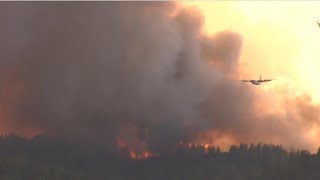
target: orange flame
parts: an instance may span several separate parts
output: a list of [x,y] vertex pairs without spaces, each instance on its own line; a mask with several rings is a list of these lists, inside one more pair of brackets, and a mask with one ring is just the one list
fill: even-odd
[[209,148],[213,146],[213,144],[205,143],[199,143],[201,144],[197,143],[189,142],[184,144],[183,141],[179,141],[179,144],[176,146],[182,146],[186,145],[184,146],[188,148],[197,147],[195,148],[200,147],[202,147],[204,149],[205,153],[207,153],[209,149]]
[[151,157],[159,156],[159,155],[151,153],[152,152],[147,151],[143,152],[144,153],[139,154],[135,152],[131,151],[130,153],[130,157],[133,159],[138,160],[147,159]]
[[151,157],[160,156],[157,154],[155,154],[147,150],[143,150],[141,153],[141,150],[138,150],[134,148],[129,146],[125,139],[118,137],[116,137],[116,140],[117,148],[121,149],[126,148],[130,151],[129,152],[130,158],[137,160],[147,159]]

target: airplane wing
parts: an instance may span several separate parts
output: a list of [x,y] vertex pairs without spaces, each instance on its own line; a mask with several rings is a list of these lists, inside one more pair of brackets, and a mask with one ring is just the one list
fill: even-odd
[[317,21],[316,21],[319,27],[320,27],[320,23]]
[[266,80],[262,80],[262,82],[266,82],[274,80],[277,80],[275,79],[264,79]]
[[251,82],[253,80],[240,80],[243,82]]

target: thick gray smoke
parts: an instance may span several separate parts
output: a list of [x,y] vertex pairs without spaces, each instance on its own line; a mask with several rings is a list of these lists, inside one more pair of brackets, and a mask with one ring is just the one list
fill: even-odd
[[[2,2],[0,8],[0,55],[1,69],[13,69],[14,80],[22,84],[23,89],[8,109],[13,117],[5,122],[13,131],[29,127],[43,130],[44,133],[63,136],[104,145],[112,145],[119,136],[137,150],[144,147],[159,152],[175,145],[180,139],[187,139],[203,131],[218,129],[233,134],[243,140],[256,133],[254,128],[265,129],[255,121],[255,116],[253,111],[254,96],[250,89],[236,81],[228,81],[232,77],[237,76],[238,61],[241,51],[242,39],[239,34],[232,32],[222,32],[209,37],[201,35],[204,19],[197,10],[181,8],[178,4],[168,2]],[[12,75],[9,80],[5,75],[2,80],[3,90],[8,81],[12,82]],[[284,131],[275,130],[271,133],[277,134]],[[7,102],[3,100],[4,106],[8,106]],[[214,65],[209,65],[209,60]]]

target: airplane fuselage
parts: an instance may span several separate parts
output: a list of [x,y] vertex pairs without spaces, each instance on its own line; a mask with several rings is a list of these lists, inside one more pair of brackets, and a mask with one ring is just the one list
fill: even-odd
[[241,80],[244,82],[249,82],[253,84],[254,85],[261,85],[263,83],[268,82],[273,80],[275,79],[261,79],[261,75],[260,74],[260,78],[256,80]]
[[250,82],[253,84],[256,85],[261,85],[261,82],[256,80],[254,80]]

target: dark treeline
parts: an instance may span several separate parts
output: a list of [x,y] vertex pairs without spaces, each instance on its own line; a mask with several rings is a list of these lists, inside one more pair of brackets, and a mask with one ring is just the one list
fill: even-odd
[[282,146],[262,143],[249,145],[243,144],[231,146],[228,152],[222,152],[218,147],[190,146],[179,145],[174,152],[142,160],[134,160],[130,158],[129,153],[126,149],[115,149],[107,152],[101,149],[83,144],[83,145],[68,142],[62,138],[42,136],[38,136],[31,139],[27,139],[12,135],[0,136],[0,180],[28,179],[32,180],[41,179],[102,179],[121,180],[125,179],[134,180],[141,180],[145,179],[150,180],[179,180],[206,180],[210,179],[219,180],[277,180],[320,179],[320,152],[313,154],[306,150],[293,150],[287,151],[282,148]]

